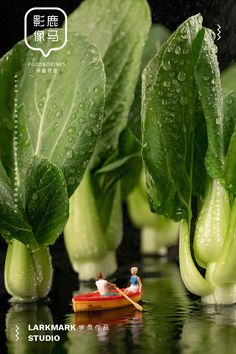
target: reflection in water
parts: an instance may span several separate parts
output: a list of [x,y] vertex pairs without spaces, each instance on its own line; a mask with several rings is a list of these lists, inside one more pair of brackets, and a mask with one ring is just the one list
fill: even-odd
[[81,353],[95,353],[100,352],[101,347],[108,350],[111,345],[113,346],[112,352],[117,353],[121,353],[126,351],[126,344],[127,338],[133,346],[137,344],[142,330],[142,312],[138,311],[132,306],[128,306],[128,307],[120,309],[101,311],[90,313],[87,312],[74,314],[67,317],[67,322],[75,323],[77,327],[77,331],[68,332],[68,339],[66,346],[69,354],[73,354],[78,352],[78,346],[80,347]]
[[[145,354],[155,348],[156,353],[176,353],[180,352],[178,341],[184,323],[189,316],[190,312],[192,309],[192,305],[187,295],[181,279],[180,277],[179,270],[176,264],[150,259],[146,259],[143,263],[144,279],[143,278],[144,294],[144,299],[145,303],[144,307],[147,312],[144,316],[144,325],[142,345],[142,350]],[[159,273],[159,278],[155,277]]]
[[185,324],[183,328],[181,343],[182,353],[185,354],[231,354],[235,353],[236,343],[236,310],[235,306],[204,306],[194,312]]
[[[37,341],[30,341],[28,336],[33,334],[48,335],[54,334],[50,331],[42,331],[38,332],[36,331],[30,332],[28,329],[29,324],[32,329],[35,324],[53,324],[53,321],[51,313],[47,305],[45,304],[14,303],[11,306],[6,316],[6,332],[8,352],[10,354],[50,354],[54,345],[52,341],[45,342]],[[19,338],[18,340],[16,334],[19,333]]]

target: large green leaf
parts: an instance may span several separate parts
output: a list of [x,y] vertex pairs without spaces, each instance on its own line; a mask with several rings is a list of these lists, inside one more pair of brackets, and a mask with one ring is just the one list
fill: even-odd
[[207,174],[205,164],[205,159],[207,148],[207,130],[205,118],[201,107],[200,102],[197,102],[195,109],[195,127],[194,140],[193,163],[193,169],[192,178],[193,188],[192,192],[197,198],[200,194],[202,197],[205,193],[205,190],[207,178]]
[[196,64],[197,57],[195,53],[201,45],[203,35],[200,31],[202,19],[200,15],[196,15],[185,21],[165,43],[157,54],[145,69],[143,76],[142,119],[143,146],[142,153],[147,172],[148,192],[153,210],[177,221],[183,218],[188,219],[191,213],[190,208],[190,203],[192,187],[192,161],[194,141],[194,123],[195,105],[197,94],[194,79],[194,68]]
[[[19,188],[23,185],[25,165],[32,155],[43,155],[62,169],[67,183],[69,195],[71,195],[79,183],[92,154],[102,127],[104,104],[105,76],[102,61],[97,49],[86,37],[73,33],[69,33],[67,45],[63,49],[50,54],[50,61],[39,53],[28,49],[24,42],[20,42],[7,54],[1,59],[0,66],[0,103],[1,107],[0,118],[0,151],[3,164],[12,181],[17,173]],[[53,64],[57,69],[57,73],[52,72],[46,74],[38,73],[34,64],[35,62],[47,68],[48,62]],[[14,161],[16,149],[13,143],[14,124],[13,120],[16,115],[17,143],[17,153]],[[13,87],[17,83],[17,90]],[[28,41],[33,41],[32,36]]]
[[68,217],[68,199],[67,188],[63,174],[56,166],[45,158],[41,158],[35,156],[31,158],[26,167],[25,175],[26,193],[25,200],[26,210],[24,211],[18,196],[4,180],[0,180],[0,226],[2,234],[7,241],[11,241],[12,237],[24,243],[32,250],[54,243],[56,239],[62,232]]
[[225,176],[224,176],[227,188],[234,194],[234,197],[236,194],[236,128],[231,138],[225,165]]
[[[24,42],[20,42],[0,60],[0,156],[1,160],[0,169],[0,230],[5,238],[10,241],[12,237],[26,244],[33,250],[40,246],[53,243],[62,231],[68,216],[68,194],[71,195],[79,183],[93,153],[97,140],[100,135],[103,121],[105,89],[105,76],[104,67],[98,50],[85,36],[69,33],[68,42],[64,48],[50,54],[50,60],[39,53],[28,49]],[[38,72],[37,67],[45,68],[46,73]],[[33,44],[33,36],[27,40]],[[48,45],[46,41],[44,48],[45,52]],[[47,71],[48,65],[52,71]]]
[[24,213],[21,202],[17,197],[17,193],[11,188],[9,180],[0,162],[0,229],[2,234],[7,241],[11,241],[12,235],[19,240],[24,240],[26,244],[32,244],[33,247],[36,247],[37,243],[35,242],[31,227],[24,217]]
[[208,147],[205,160],[207,171],[210,177],[215,178],[221,177],[223,173],[224,163],[224,133],[223,129],[224,123],[223,100],[220,78],[220,73],[216,54],[217,48],[214,43],[210,30],[205,30],[203,44],[200,51],[199,56],[195,70],[195,78],[199,93],[199,98],[201,102],[204,115],[206,119],[208,140]]
[[128,124],[130,129],[134,135],[137,140],[141,142],[141,74],[143,70],[148,63],[158,51],[163,43],[167,40],[171,33],[163,26],[159,24],[153,24],[150,29],[148,37],[143,52],[140,76],[136,87],[134,99],[131,107],[128,119]]
[[22,212],[22,208],[23,207],[19,208],[19,202],[18,205],[18,209],[16,210],[14,197],[12,189],[10,192],[0,181],[0,199],[1,197],[0,206],[1,210],[0,217],[0,222],[1,234],[6,240],[10,242],[13,237],[23,242],[28,245],[29,245],[33,248],[37,248],[37,243],[35,242],[33,234],[30,226],[24,218]]
[[229,190],[231,192],[236,196],[236,127],[236,91],[231,91],[224,94],[224,126],[223,124],[224,132],[224,152],[226,156],[225,162],[224,177],[226,186]]
[[146,0],[87,0],[75,11],[68,17],[68,29],[74,31],[85,34],[91,38],[100,50],[104,62],[107,79],[106,90],[105,121],[103,126],[102,135],[97,145],[94,166],[101,165],[117,146],[120,133],[126,125],[128,113],[133,99],[134,91],[138,77],[144,43],[150,26],[150,12]]
[[65,179],[62,172],[52,163],[45,158],[40,158],[35,156],[28,162],[26,173],[26,212],[27,218],[32,228],[37,244],[43,246],[53,244],[57,238],[62,232],[63,230],[69,215],[69,203]]
[[231,91],[229,92],[225,92],[224,95],[224,145],[224,149],[225,155],[227,154],[232,134],[235,128],[236,120],[236,91]]

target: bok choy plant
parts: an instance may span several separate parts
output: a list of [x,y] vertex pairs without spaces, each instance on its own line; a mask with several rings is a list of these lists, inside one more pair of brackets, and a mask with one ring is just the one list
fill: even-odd
[[122,164],[127,161],[120,157],[120,142],[126,134],[124,131],[127,124],[127,118],[133,98],[135,88],[138,77],[144,43],[146,39],[150,24],[150,12],[146,0],[87,0],[68,17],[68,28],[91,38],[100,50],[104,63],[106,75],[106,89],[105,116],[101,136],[98,141],[91,163],[81,184],[70,200],[70,216],[64,232],[66,246],[73,268],[78,273],[81,280],[93,279],[98,270],[108,275],[113,273],[116,269],[116,263],[115,252],[121,240],[123,231],[121,201],[121,178],[120,173]]
[[[179,225],[169,220],[163,216],[152,213],[149,206],[148,199],[146,191],[144,171],[140,168],[139,172],[140,176],[136,181],[133,177],[133,188],[126,199],[127,199],[129,214],[133,224],[141,230],[141,235],[140,250],[142,254],[160,254],[164,255],[167,251],[167,247],[176,243],[178,237]],[[164,26],[157,24],[153,24],[150,29],[148,38],[144,48],[142,60],[141,73],[145,67],[153,56],[157,53],[161,46],[169,37],[170,33]],[[136,140],[137,153],[141,157],[141,74],[137,85],[134,99],[129,116],[128,127],[134,140]]]
[[[213,41],[214,33],[210,30],[202,27],[202,17],[197,15],[188,19],[174,32],[147,66],[143,74],[142,111],[143,160],[146,168],[146,177],[149,197],[152,210],[176,221],[181,220],[179,254],[181,275],[186,287],[195,294],[200,295],[205,303],[229,304],[236,302],[236,253],[235,232],[236,212],[235,189],[236,143],[235,137],[236,97],[235,92],[222,92],[220,74],[216,55],[217,49]],[[197,202],[197,221],[194,233],[194,212],[193,201]],[[190,237],[194,234],[193,243]]]
[[[105,76],[103,64],[97,48],[85,36],[69,33],[67,45],[62,49],[50,54],[50,60],[57,68],[57,72],[52,71],[46,75],[37,72],[36,64],[46,67],[48,60],[39,53],[28,49],[22,40],[0,60],[0,160],[0,230],[8,245],[5,267],[5,285],[8,292],[17,300],[30,301],[45,297],[51,288],[52,268],[48,246],[54,243],[63,230],[69,215],[69,199],[79,184],[93,152],[102,128],[104,108]],[[27,40],[33,44],[33,36]],[[45,50],[49,44],[45,41]]]
[[140,250],[142,254],[151,255],[157,254],[164,255],[167,253],[167,248],[172,245],[176,244],[178,238],[179,230],[179,223],[174,222],[161,215],[156,214],[151,212],[150,209],[146,189],[144,171],[143,171],[140,177],[139,183],[135,187],[131,192],[128,197],[127,201],[129,210],[129,214],[132,221],[135,226],[141,229],[141,241]]

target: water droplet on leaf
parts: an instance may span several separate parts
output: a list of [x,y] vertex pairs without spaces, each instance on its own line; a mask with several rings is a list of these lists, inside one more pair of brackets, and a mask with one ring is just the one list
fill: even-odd
[[183,96],[182,96],[180,100],[180,103],[182,106],[187,105],[188,101],[187,97]]
[[167,61],[162,64],[162,68],[166,71],[169,71],[171,69],[171,65],[170,61]]
[[178,80],[182,82],[185,81],[186,75],[183,71],[180,71],[177,77]]
[[174,52],[176,55],[180,55],[181,53],[181,48],[178,46],[176,46]]

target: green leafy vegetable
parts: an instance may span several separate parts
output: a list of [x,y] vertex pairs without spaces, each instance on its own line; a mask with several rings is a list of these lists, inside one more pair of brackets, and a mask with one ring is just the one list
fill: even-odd
[[128,196],[127,201],[129,212],[130,217],[132,221],[135,226],[141,228],[141,248],[140,250],[142,254],[160,254],[164,255],[167,251],[167,247],[176,244],[178,236],[179,230],[179,223],[176,223],[168,219],[161,215],[154,214],[150,210],[148,199],[145,186],[145,177],[143,170],[138,182],[138,183]]
[[[9,243],[5,267],[5,282],[7,290],[17,300],[30,301],[45,297],[50,289],[52,277],[50,254],[45,246],[52,244],[62,232],[68,218],[69,198],[79,184],[92,155],[102,128],[104,108],[105,86],[105,76],[104,67],[98,49],[84,36],[74,33],[69,33],[67,44],[64,48],[50,54],[50,62],[39,53],[28,49],[24,42],[20,42],[0,60],[0,103],[1,107],[0,118],[0,231]],[[45,75],[36,71],[37,65],[47,68],[49,63],[56,67],[56,71],[52,70]],[[32,42],[34,37],[29,37],[28,42]],[[50,44],[46,42],[41,45],[46,47]]]
[[[197,35],[201,29],[201,17],[197,15],[191,19],[192,23],[187,20],[169,38],[146,68],[143,75],[143,104],[142,108],[143,124],[143,159],[149,174],[148,181],[148,190],[152,209],[163,214],[167,217],[178,221],[184,218],[188,218],[191,213],[190,208],[192,159],[194,139],[194,119],[196,96],[196,89],[194,83],[194,75],[193,71],[196,63],[196,58],[193,53],[195,47],[199,47],[200,36]],[[157,186],[158,193],[154,192]]]
[[118,143],[119,136],[126,124],[129,111],[133,99],[133,95],[139,72],[143,47],[146,39],[150,24],[150,11],[146,0],[87,0],[82,3],[80,7],[71,14],[68,19],[68,30],[75,31],[84,34],[93,40],[99,49],[103,59],[107,78],[106,91],[105,120],[102,131],[102,135],[96,148],[95,162],[95,166],[100,165],[116,147]]
[[86,172],[82,181],[79,187],[70,199],[70,217],[65,228],[65,242],[72,266],[75,271],[78,272],[81,280],[85,280],[92,279],[99,269],[106,271],[109,266],[109,271],[113,272],[116,268],[114,255],[109,255],[105,236],[101,226],[91,179],[90,173]]
[[[181,219],[179,255],[181,275],[186,287],[194,293],[201,296],[204,302],[226,304],[235,302],[235,253],[236,249],[235,238],[235,170],[236,163],[235,140],[235,92],[222,92],[218,63],[216,55],[217,50],[210,30],[202,28],[200,14],[186,20],[167,41],[146,68],[143,75],[142,116],[143,158],[147,173],[148,192],[153,210],[177,221]],[[193,243],[195,261],[191,251],[192,215],[192,204],[193,196],[198,198],[198,214]],[[207,270],[203,276],[197,268],[196,263]]]
[[35,155],[28,163],[26,173],[27,186],[26,187],[26,216],[32,228],[32,232],[39,245],[53,244],[61,232],[69,216],[69,204],[65,180],[61,171],[53,164],[46,159],[41,159]]
[[[129,163],[140,159],[134,151],[123,153],[121,141],[129,141],[125,136],[126,127],[140,68],[143,47],[146,39],[150,24],[150,12],[146,0],[100,0],[87,0],[68,17],[68,29],[89,36],[100,50],[104,63],[107,80],[106,87],[105,117],[101,136],[98,141],[92,161],[89,166],[90,182],[82,184],[82,189],[78,189],[70,205],[71,213],[65,232],[65,240],[73,267],[78,272],[81,279],[88,279],[93,278],[98,268],[107,275],[113,273],[116,268],[115,259],[115,251],[121,241],[122,233],[121,189],[119,181],[130,173]],[[79,211],[89,209],[91,204],[94,220],[99,219],[99,225],[94,221],[98,229],[94,226],[92,231],[89,224],[83,226],[86,230],[83,242],[78,241],[83,237],[83,232],[81,227],[74,228]],[[95,194],[89,199],[79,198],[80,194],[86,195],[86,188],[88,188],[88,194]],[[96,257],[89,251],[91,247],[96,250]],[[75,204],[80,202],[85,206],[81,209]],[[106,254],[101,251],[99,255],[100,247],[106,248]],[[85,223],[92,221],[84,218]],[[96,201],[96,207],[92,204]]]
[[150,29],[148,37],[143,52],[140,76],[136,88],[135,95],[128,119],[128,126],[131,131],[140,144],[141,146],[141,126],[140,122],[141,118],[141,74],[143,70],[148,63],[152,58],[158,51],[163,43],[167,40],[171,33],[163,26],[159,24],[153,24]]
[[[65,66],[59,67],[58,73],[45,76],[37,73],[34,66],[31,66],[32,61],[46,63],[47,59],[40,54],[30,51],[23,42],[19,43],[7,54],[1,60],[0,65],[2,69],[0,80],[1,91],[0,95],[1,111],[0,135],[9,138],[9,149],[5,149],[3,138],[0,144],[0,154],[3,166],[11,182],[11,188],[16,190],[19,206],[26,210],[25,215],[33,232],[36,243],[44,245],[54,241],[57,236],[63,231],[67,216],[67,199],[64,180],[62,173],[65,177],[68,194],[71,195],[79,183],[92,154],[101,130],[104,101],[104,90],[105,80],[103,66],[97,50],[86,37],[70,33],[67,46],[56,53],[52,53],[50,59],[59,64],[63,62]],[[45,206],[45,188],[51,178],[55,178],[50,191],[57,190],[55,197],[55,206],[59,210],[52,215]],[[46,218],[52,230],[56,227],[54,236],[47,235],[46,228],[40,230],[39,225]],[[12,233],[12,236],[29,245],[32,249],[35,248],[35,242]],[[45,157],[50,161],[35,159],[28,168],[29,172],[25,174],[30,158],[36,155]],[[32,187],[33,183],[37,183],[40,174],[44,179],[41,186]],[[33,204],[38,204],[36,214],[32,209]],[[39,201],[35,202],[30,199],[37,196]],[[11,95],[7,102],[8,91]],[[14,89],[15,82],[17,82],[17,89]],[[47,173],[49,177],[43,176],[43,173]],[[56,172],[58,167],[62,172]],[[63,198],[65,203],[60,203]],[[9,86],[9,90],[4,87]],[[0,215],[3,220],[4,215]],[[55,217],[55,221],[50,220]]]

